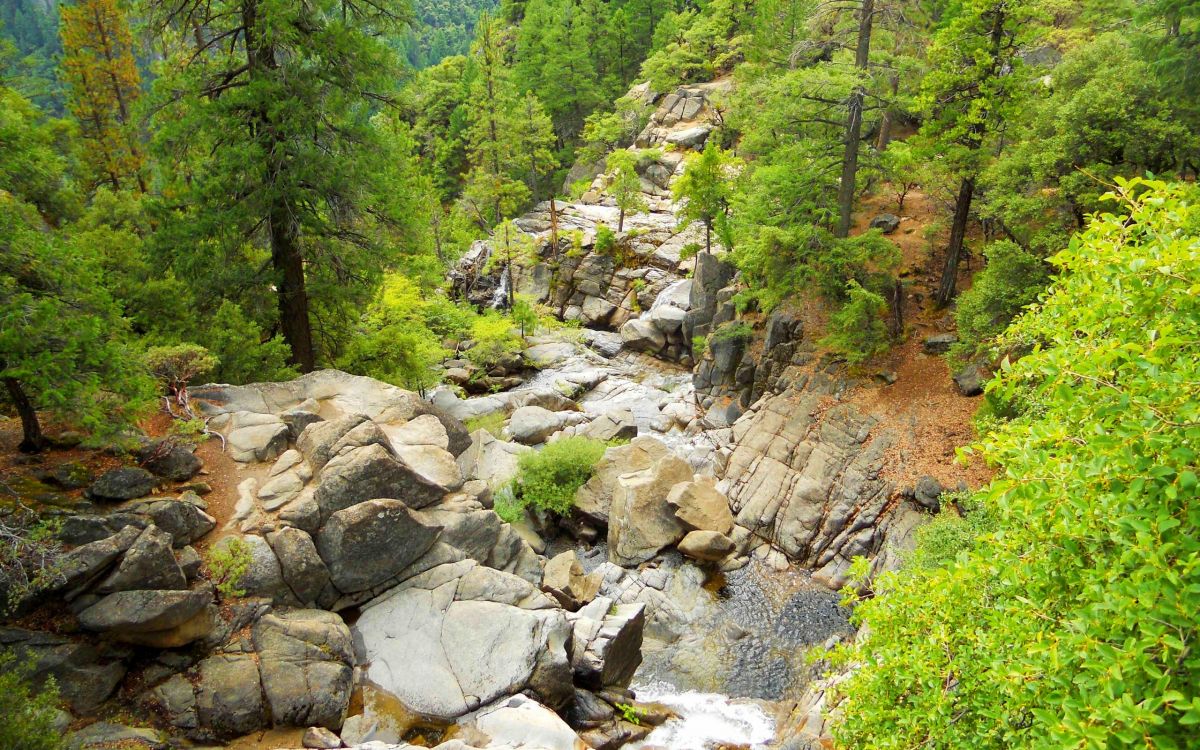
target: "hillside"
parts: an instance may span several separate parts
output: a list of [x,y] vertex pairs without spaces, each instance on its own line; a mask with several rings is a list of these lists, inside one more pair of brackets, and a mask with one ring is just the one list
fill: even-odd
[[706,0],[505,0],[499,4],[388,0],[75,0],[63,5],[7,3],[0,105],[0,740],[0,750],[107,750],[129,748],[545,750],[1190,747],[1200,715],[1200,660],[1194,650],[1200,438],[1200,3],[1175,0],[1057,3],[1040,0]]

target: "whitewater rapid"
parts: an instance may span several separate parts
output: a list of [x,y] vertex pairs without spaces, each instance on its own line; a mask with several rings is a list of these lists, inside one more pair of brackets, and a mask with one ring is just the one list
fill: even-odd
[[670,750],[703,750],[717,746],[740,746],[758,750],[765,747],[775,739],[775,722],[760,705],[751,701],[731,698],[725,695],[678,689],[665,681],[632,686],[638,701],[659,703],[673,710],[679,716],[657,727],[642,741],[625,746],[629,750],[663,748]]

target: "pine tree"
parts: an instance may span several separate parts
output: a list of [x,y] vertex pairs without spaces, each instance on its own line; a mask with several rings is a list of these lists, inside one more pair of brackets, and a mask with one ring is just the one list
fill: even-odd
[[133,107],[140,93],[140,77],[135,61],[133,40],[125,12],[116,0],[78,0],[75,5],[62,5],[60,30],[63,48],[62,69],[68,88],[68,107],[78,122],[87,147],[84,154],[95,173],[117,190],[134,185],[145,193],[144,160],[134,120]]
[[641,189],[641,185],[636,169],[637,158],[635,153],[626,149],[619,149],[608,155],[606,165],[612,180],[608,188],[615,201],[619,211],[618,232],[623,231],[623,225],[627,213],[647,210],[648,207]]
[[157,144],[169,182],[163,228],[158,234],[165,253],[185,274],[211,285],[216,296],[230,287],[272,293],[276,300],[278,326],[291,350],[292,361],[305,372],[314,368],[318,355],[312,331],[315,314],[326,329],[344,323],[370,295],[370,281],[387,265],[394,250],[361,228],[367,216],[374,226],[405,222],[407,217],[389,214],[381,191],[397,189],[377,153],[378,133],[369,120],[375,106],[390,101],[398,64],[383,35],[404,25],[406,9],[398,0],[363,3],[347,0],[142,0],[152,30],[184,47],[164,65],[165,76],[157,82]]

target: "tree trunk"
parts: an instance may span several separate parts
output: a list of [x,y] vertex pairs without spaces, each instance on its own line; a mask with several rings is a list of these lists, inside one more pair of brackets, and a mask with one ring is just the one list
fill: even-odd
[[[299,227],[295,219],[296,211],[291,199],[282,193],[280,186],[288,169],[285,153],[285,137],[272,125],[269,113],[262,109],[255,113],[253,127],[255,138],[264,141],[267,148],[269,190],[273,195],[268,213],[267,227],[275,276],[281,332],[291,349],[290,361],[304,372],[311,372],[315,365],[304,265],[299,238]],[[257,0],[250,0],[243,5],[243,17],[249,73],[252,80],[268,77],[277,66],[274,48],[262,38],[257,22]]]
[[558,257],[558,229],[556,203],[553,189],[550,196],[550,218],[551,234],[552,256],[556,261]]
[[625,216],[625,211],[622,207],[619,212],[619,221],[618,232],[623,232],[623,224]]
[[974,177],[963,179],[956,201],[948,249],[945,264],[936,299],[937,305],[944,308],[954,296],[956,286],[958,266],[965,236],[975,184]]
[[[844,153],[838,199],[839,211],[839,219],[836,236],[840,238],[847,237],[850,229],[855,191],[859,149],[861,138],[862,112],[865,93],[864,87],[860,84],[853,89],[849,98],[845,135]],[[874,0],[862,0],[855,60],[855,67],[861,72],[865,71],[869,62],[869,51],[872,26]]]
[[707,220],[704,222],[705,226],[705,248],[706,252],[711,253],[711,230],[712,222]]
[[38,416],[35,407],[16,378],[7,377],[3,379],[10,399],[14,404],[22,423],[23,438],[18,447],[21,452],[28,453],[38,453],[48,447],[48,442],[42,432]]
[[895,279],[893,288],[890,295],[891,312],[892,312],[891,318],[890,333],[893,339],[899,339],[903,334],[904,329],[903,310],[903,285],[901,279]]

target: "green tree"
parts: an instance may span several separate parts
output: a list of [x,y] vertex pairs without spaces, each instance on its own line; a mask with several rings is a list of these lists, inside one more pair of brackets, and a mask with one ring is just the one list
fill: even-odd
[[[303,371],[312,370],[319,354],[313,337],[313,317],[340,319],[354,306],[326,295],[369,295],[369,283],[390,260],[392,247],[361,227],[363,221],[403,224],[405,216],[389,215],[381,198],[396,190],[390,160],[378,158],[379,133],[370,120],[374,107],[390,99],[396,76],[395,56],[381,35],[403,26],[406,7],[394,0],[380,2],[220,0],[141,0],[141,10],[152,31],[178,48],[155,83],[156,147],[166,184],[162,212],[164,231],[157,233],[164,254],[180,267],[195,271],[194,278],[214,286],[274,291],[277,325],[291,350],[291,361]],[[326,298],[312,301],[314,289]]]
[[0,725],[0,747],[25,750],[60,750],[64,745],[62,736],[56,725],[58,691],[53,679],[46,680],[40,688],[32,686],[33,668],[27,657],[23,658],[10,651],[2,651],[0,655],[0,714],[6,718]]
[[648,205],[642,192],[640,180],[636,169],[638,158],[635,152],[625,149],[620,149],[608,155],[606,164],[611,180],[608,191],[615,201],[619,211],[618,232],[623,232],[624,221],[627,213],[635,213],[648,210]]
[[711,235],[715,222],[727,216],[732,192],[732,178],[740,163],[737,158],[717,146],[714,139],[710,137],[702,153],[690,154],[686,159],[684,172],[671,188],[676,200],[686,201],[679,213],[680,223],[685,225],[695,221],[701,221],[705,228],[705,251],[711,253]]
[[819,343],[845,356],[850,365],[857,365],[886,350],[888,345],[888,336],[884,318],[889,306],[883,297],[865,289],[852,279],[847,285],[847,301],[830,319],[827,336]]
[[835,738],[841,747],[936,748],[1189,747],[1200,719],[1200,652],[1192,648],[1200,590],[1194,584],[1200,559],[1200,514],[1194,500],[1200,488],[1200,295],[1200,203],[1194,187],[1133,180],[1117,188],[1114,212],[1093,216],[1088,228],[1051,260],[1060,272],[1041,302],[1017,319],[1001,339],[1005,349],[1030,353],[1004,365],[986,393],[995,414],[974,449],[1000,468],[995,480],[975,497],[998,530],[984,534],[943,566],[882,575],[872,583],[876,597],[859,604],[855,616],[863,637],[838,655],[859,666],[846,683]]

